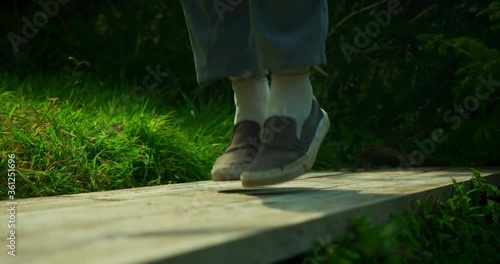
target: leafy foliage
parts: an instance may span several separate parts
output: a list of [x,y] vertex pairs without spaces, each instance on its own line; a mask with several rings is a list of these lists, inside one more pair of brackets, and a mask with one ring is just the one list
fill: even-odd
[[[403,153],[424,152],[426,160],[435,157],[445,159],[456,165],[500,164],[500,156],[496,150],[500,146],[498,121],[500,116],[498,106],[498,87],[494,86],[487,99],[481,100],[467,97],[476,97],[475,87],[482,84],[482,79],[496,83],[500,82],[498,62],[499,35],[494,30],[495,24],[482,15],[497,12],[497,1],[442,1],[438,3],[427,1],[401,1],[402,11],[393,15],[385,27],[376,16],[388,10],[386,1],[336,1],[335,8],[331,9],[332,33],[329,37],[327,51],[331,62],[321,70],[329,76],[317,73],[313,76],[317,84],[316,93],[334,121],[332,131],[320,153],[320,161],[341,167],[345,164],[362,164],[363,153],[374,148],[390,147]],[[433,138],[434,131],[440,131],[445,139],[427,150],[418,143]],[[343,42],[360,50],[350,54],[342,49]],[[359,31],[366,35],[369,45],[356,45],[356,39],[364,39]],[[374,28],[374,22],[379,24],[379,34]],[[346,55],[352,60],[347,64]],[[475,110],[476,99],[479,106]]]
[[[452,92],[452,96],[455,109],[459,109],[463,121],[457,122],[452,126],[448,134],[451,142],[464,143],[464,135],[470,135],[474,142],[474,146],[466,145],[453,149],[457,154],[470,159],[478,159],[478,156],[470,154],[481,149],[481,156],[486,163],[497,160],[499,156],[495,153],[500,145],[500,128],[498,121],[500,110],[496,107],[497,103],[500,85],[500,53],[498,49],[491,48],[481,40],[463,37],[448,39],[442,34],[421,34],[418,39],[427,41],[426,50],[431,51],[437,50],[441,56],[455,56],[460,60],[455,72],[456,78]],[[490,13],[499,2],[493,2],[489,7],[478,14]],[[494,20],[494,14],[489,19]]]

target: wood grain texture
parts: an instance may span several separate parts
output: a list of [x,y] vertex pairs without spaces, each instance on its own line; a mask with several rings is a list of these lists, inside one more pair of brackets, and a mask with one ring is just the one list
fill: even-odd
[[[289,182],[264,188],[245,189],[240,182],[214,182],[208,181],[73,195],[17,200],[17,257],[9,257],[5,251],[0,258],[0,263],[221,263],[270,263],[310,249],[315,240],[345,231],[353,216],[360,214],[371,215],[375,224],[384,221],[388,216],[405,210],[415,200],[430,194],[439,195],[451,190],[451,176],[459,182],[470,180],[471,172],[466,168],[420,168],[406,171],[390,170],[357,173],[339,172],[326,172],[310,173]],[[500,184],[500,168],[479,168],[483,176],[496,184]],[[3,237],[7,234],[7,216],[2,212],[0,222],[0,230]]]

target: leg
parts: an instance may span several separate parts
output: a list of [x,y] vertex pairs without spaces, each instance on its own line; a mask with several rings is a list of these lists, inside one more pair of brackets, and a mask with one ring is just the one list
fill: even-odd
[[265,75],[268,71],[260,67],[256,42],[250,27],[248,1],[227,1],[181,0],[184,10],[194,55],[198,82],[214,79],[231,77],[236,109],[234,124],[231,140],[224,154],[219,157],[214,164],[211,172],[213,180],[238,180],[242,172],[254,158],[260,143],[260,131],[265,119],[269,92],[268,81]]
[[325,52],[325,43],[328,25],[326,0],[291,1],[281,0],[253,0],[250,5],[252,26],[259,48],[262,66],[269,68],[272,72],[271,92],[268,105],[267,118],[263,127],[262,144],[252,164],[241,174],[242,185],[246,187],[278,183],[299,176],[312,168],[322,141],[326,135],[330,125],[326,112],[320,108],[318,102],[313,98],[312,88],[309,77],[309,67],[315,65],[326,63]]
[[328,11],[327,0],[297,0],[293,1],[285,0],[251,0],[249,1],[251,27],[255,37],[260,55],[259,55],[261,67],[272,71],[276,71],[307,67],[323,64],[326,64],[325,44],[328,28]]
[[[215,79],[226,78],[232,76],[239,76],[248,77],[261,74],[268,74],[267,70],[260,67],[256,43],[250,25],[248,1],[218,1],[196,0],[181,0],[189,33],[194,56],[198,82],[202,82]],[[237,5],[231,7],[230,2],[239,2]]]
[[232,84],[234,92],[234,98],[236,109],[234,124],[231,140],[224,154],[217,158],[213,166],[211,173],[213,180],[239,180],[242,172],[247,169],[256,156],[260,143],[260,134],[265,118],[269,92],[268,81],[264,75],[257,75],[249,78],[237,77],[231,77]]
[[303,121],[309,116],[313,94],[309,76],[309,67],[326,63],[325,46],[328,28],[328,8],[326,0],[291,1],[285,0],[250,0],[250,16],[251,26],[256,38],[261,66],[272,71],[272,81],[267,116],[279,114],[293,117],[297,122],[297,136],[299,136]]

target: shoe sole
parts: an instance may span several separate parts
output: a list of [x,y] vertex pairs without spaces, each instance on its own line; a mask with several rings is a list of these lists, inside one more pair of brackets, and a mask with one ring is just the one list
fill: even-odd
[[231,181],[240,180],[240,176],[242,172],[242,170],[241,166],[233,165],[235,166],[229,166],[213,168],[211,172],[212,180],[215,181]]
[[286,165],[281,168],[273,169],[264,171],[248,172],[243,171],[240,177],[243,187],[252,187],[275,184],[291,180],[292,179],[304,174],[312,168],[314,164],[320,147],[330,127],[330,122],[327,113],[322,109],[323,118],[318,126],[315,136],[305,155],[294,162]]

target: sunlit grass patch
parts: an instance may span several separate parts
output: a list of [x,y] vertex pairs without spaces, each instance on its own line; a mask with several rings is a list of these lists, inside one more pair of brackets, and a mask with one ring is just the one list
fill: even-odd
[[[4,102],[0,108],[0,146],[2,158],[1,171],[7,171],[6,161],[8,153],[15,153],[18,172],[16,191],[18,198],[126,188],[171,183],[209,179],[209,171],[214,154],[207,156],[202,146],[186,136],[185,129],[181,128],[182,119],[177,118],[173,112],[166,109],[158,111],[145,100],[133,105],[123,105],[117,91],[102,92],[99,84],[88,81],[84,93],[77,89],[67,89],[67,94],[62,97],[52,97],[58,87],[64,87],[64,80],[50,79],[46,81],[55,87],[47,87],[42,79],[35,78],[21,82],[10,80],[20,86],[8,91],[5,77],[4,84],[0,86],[0,101]],[[6,184],[2,184],[0,188],[6,193]]]

